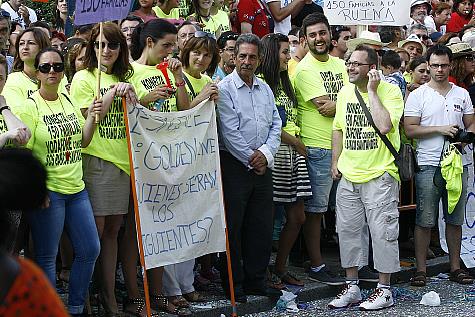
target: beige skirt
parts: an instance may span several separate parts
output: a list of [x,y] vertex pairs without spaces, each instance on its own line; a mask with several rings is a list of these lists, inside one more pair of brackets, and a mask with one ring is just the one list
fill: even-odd
[[130,188],[131,184],[129,175],[112,163],[91,155],[83,154],[83,178],[89,195],[93,210],[95,216],[99,216],[120,215],[127,214],[129,204]]

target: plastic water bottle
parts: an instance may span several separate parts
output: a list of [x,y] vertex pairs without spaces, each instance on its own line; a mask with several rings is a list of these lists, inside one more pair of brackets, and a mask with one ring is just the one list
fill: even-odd
[[156,111],[160,111],[161,109],[161,107],[165,101],[164,99],[157,99],[154,104],[154,106],[156,110]]

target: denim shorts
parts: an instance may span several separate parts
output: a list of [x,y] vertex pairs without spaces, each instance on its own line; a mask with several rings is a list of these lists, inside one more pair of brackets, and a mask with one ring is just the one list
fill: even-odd
[[307,166],[312,193],[312,198],[305,202],[305,211],[313,213],[323,213],[327,211],[330,193],[332,187],[333,181],[331,174],[331,165],[332,153],[330,149],[326,149],[315,147],[307,147]]
[[438,225],[439,200],[442,199],[442,203],[445,222],[452,225],[462,225],[464,221],[464,215],[465,211],[467,190],[468,168],[464,167],[462,178],[462,190],[461,197],[454,210],[450,215],[448,212],[446,183],[442,176],[440,167],[425,165],[420,166],[420,171],[416,173],[415,177],[416,195],[416,224],[421,227],[426,228],[432,228]]

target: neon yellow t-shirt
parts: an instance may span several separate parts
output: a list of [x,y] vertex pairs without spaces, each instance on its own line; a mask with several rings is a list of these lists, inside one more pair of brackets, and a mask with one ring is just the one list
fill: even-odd
[[405,80],[408,85],[411,84],[412,84],[412,77],[410,73],[408,72],[404,72],[403,76]]
[[[147,94],[155,88],[160,85],[166,85],[166,81],[164,77],[162,72],[155,67],[157,66],[144,65],[133,61],[132,65],[134,72],[133,76],[129,80],[134,87],[139,100],[146,96]],[[160,112],[167,112],[178,111],[177,104],[176,96],[175,93],[172,97],[164,101],[160,108]],[[175,80],[173,74],[167,69],[168,74],[172,87],[176,88],[175,84]],[[154,107],[152,102],[149,106],[150,110]]]
[[[7,125],[2,115],[0,115],[0,136],[8,131],[8,129]],[[4,147],[0,147],[1,148],[7,148],[15,146],[12,140],[7,140],[3,146]],[[18,110],[18,107],[17,108]]]
[[[338,168],[345,178],[354,183],[365,183],[382,175],[387,172],[396,179],[399,180],[398,170],[394,163],[394,157],[378,135],[371,126],[366,117],[359,103],[355,93],[353,84],[348,84],[343,87],[339,93],[338,98],[335,118],[333,124],[333,129],[343,131],[343,148],[338,161]],[[386,135],[397,151],[400,146],[399,122],[404,110],[404,104],[401,92],[398,86],[385,82],[381,81],[378,87],[377,92],[382,104],[388,111],[390,115],[393,127],[390,132]],[[368,93],[361,93],[361,94],[367,106],[371,111],[371,105],[368,101]]]
[[288,63],[288,73],[290,77],[294,76],[296,68],[298,64],[298,62],[292,58],[291,58]]
[[292,101],[285,93],[281,85],[279,85],[277,93],[275,97],[275,103],[278,108],[282,106],[285,108],[286,116],[286,126],[282,128],[284,131],[293,136],[300,134],[300,129],[297,124],[297,118],[298,112],[297,107]]
[[[22,105],[27,98],[32,95],[32,93],[38,90],[38,84],[27,76],[24,72],[18,71],[9,74],[3,90],[2,94],[5,98],[8,105],[12,108]],[[68,94],[66,87],[67,83],[68,84],[66,76],[63,76],[60,86],[60,93]]]
[[[216,18],[217,15],[213,16],[210,16],[207,20],[203,18],[199,19],[196,16],[196,12],[189,16],[195,18],[200,25],[202,29],[202,31],[207,32],[211,34],[214,34],[217,38],[223,31],[225,26],[221,25],[222,21],[217,19]],[[227,28],[229,31],[229,25],[228,23]],[[228,22],[229,24],[229,19]]]
[[60,93],[58,99],[54,101],[45,101],[38,92],[34,92],[18,109],[21,120],[28,126],[31,131],[32,135],[27,145],[41,162],[45,167],[48,175],[47,182],[47,188],[52,191],[63,194],[74,194],[79,192],[85,188],[83,180],[81,145],[82,139],[82,130],[85,120],[79,110],[79,109],[72,105],[64,95]]
[[229,16],[228,13],[222,10],[218,10],[217,14],[213,16],[212,16],[217,26],[219,33],[217,32],[219,35],[224,32],[229,31],[231,31],[230,24]]
[[212,79],[208,76],[204,74],[201,74],[201,78],[199,79],[196,78],[190,75],[184,71],[183,73],[184,73],[193,88],[193,92],[192,93],[191,89],[187,83],[186,86],[187,91],[191,101],[192,100],[202,91],[202,90],[208,83],[212,83]]
[[[83,153],[91,155],[112,163],[128,174],[130,174],[130,168],[124,118],[124,112],[121,98],[116,96],[106,116],[101,120],[96,129],[92,140],[88,147],[83,149]],[[75,106],[81,109],[89,107],[93,101],[96,94],[97,68],[92,73],[86,69],[80,71],[75,74],[71,83],[70,92],[71,98]],[[110,88],[110,86],[119,82],[118,77],[101,72],[101,94],[104,95]]]
[[349,82],[346,67],[343,60],[329,55],[329,59],[325,62],[321,62],[314,58],[310,52],[297,64],[293,78],[298,104],[298,119],[302,141],[306,146],[317,147],[327,149],[331,149],[331,139],[333,118],[321,115],[312,101],[312,99],[326,95],[333,101],[337,101],[337,95],[343,85]]
[[183,18],[184,19],[190,15],[191,9],[191,0],[180,0],[179,3],[179,8],[178,6],[179,14],[180,18]]
[[179,8],[172,8],[169,14],[165,14],[162,9],[158,6],[154,6],[152,9],[155,13],[158,18],[171,19],[180,19]]

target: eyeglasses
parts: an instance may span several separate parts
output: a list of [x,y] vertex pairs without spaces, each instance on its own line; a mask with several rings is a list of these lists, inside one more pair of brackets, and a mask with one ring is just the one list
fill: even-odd
[[430,64],[429,67],[433,69],[440,69],[438,68],[446,69],[451,66],[449,65],[451,64]]
[[474,60],[474,56],[472,55],[467,55],[466,57],[465,55],[465,60],[469,62],[473,62]]
[[415,34],[418,38],[425,41],[429,39],[429,36],[425,34]]
[[352,66],[356,68],[362,66],[368,66],[372,64],[355,62],[346,61],[345,64],[348,67]]
[[[110,50],[115,50],[119,49],[120,45],[121,44],[117,42],[113,42],[105,43],[107,42],[102,42],[102,47],[103,49],[107,47]],[[98,49],[99,49],[99,44],[100,44],[97,40],[94,44],[95,48]]]
[[46,74],[50,72],[51,68],[53,68],[53,71],[57,73],[65,71],[64,70],[64,63],[55,63],[51,64],[47,63],[43,63],[38,66],[38,70],[42,73]]
[[215,40],[216,40],[216,36],[213,34],[207,32],[201,31],[196,31],[194,35],[196,38],[200,38],[205,37]]

